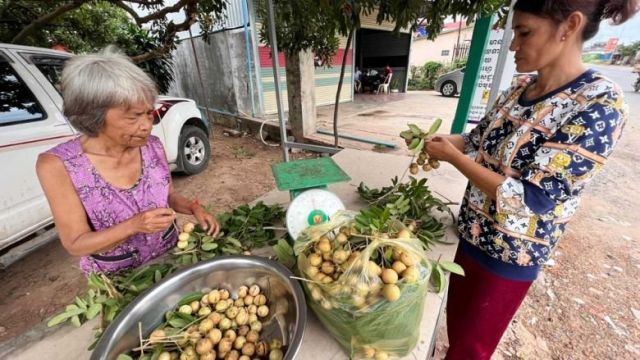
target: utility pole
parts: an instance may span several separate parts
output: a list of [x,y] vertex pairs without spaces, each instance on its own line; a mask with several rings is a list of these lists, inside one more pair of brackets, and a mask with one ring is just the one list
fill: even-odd
[[456,113],[451,129],[451,134],[459,134],[464,132],[468,117],[469,111],[471,107],[484,56],[484,52],[487,44],[492,25],[493,15],[481,15],[475,23],[471,46],[469,52],[469,59],[467,63],[463,81],[463,86],[461,90]]

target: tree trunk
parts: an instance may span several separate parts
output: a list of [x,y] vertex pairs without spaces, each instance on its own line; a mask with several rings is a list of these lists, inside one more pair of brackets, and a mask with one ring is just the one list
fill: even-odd
[[347,58],[351,43],[354,32],[354,28],[351,28],[349,32],[345,49],[343,56],[340,75],[339,80],[334,109],[333,129],[334,135],[334,145],[337,149],[339,143],[338,130],[338,118],[340,98],[341,92],[344,76]]
[[316,118],[315,95],[313,53],[309,51],[303,51],[296,54],[288,54],[286,57],[286,69],[288,112],[288,119],[291,129],[291,131],[297,142],[304,142],[305,136],[315,133],[316,129]]

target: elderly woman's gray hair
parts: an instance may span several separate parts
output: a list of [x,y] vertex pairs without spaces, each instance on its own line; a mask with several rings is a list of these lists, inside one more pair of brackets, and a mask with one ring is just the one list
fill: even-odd
[[103,128],[107,111],[112,108],[123,107],[127,108],[133,105],[143,103],[153,106],[157,97],[157,89],[153,80],[141,69],[131,62],[129,58],[113,48],[107,48],[102,53],[75,56],[66,63],[61,79],[61,89],[64,102],[63,109],[64,114],[77,130],[89,136],[96,137]]

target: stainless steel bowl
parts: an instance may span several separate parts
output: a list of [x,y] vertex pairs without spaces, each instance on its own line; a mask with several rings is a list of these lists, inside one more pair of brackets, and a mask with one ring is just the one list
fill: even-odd
[[91,356],[92,360],[115,360],[119,354],[128,352],[139,345],[139,322],[141,326],[142,334],[147,335],[163,322],[165,313],[175,307],[177,303],[184,295],[206,288],[225,288],[233,292],[242,285],[258,284],[266,293],[270,306],[270,314],[263,329],[263,335],[270,339],[275,337],[281,339],[286,346],[286,352],[284,359],[294,359],[300,348],[305,327],[307,310],[303,292],[299,284],[290,278],[291,272],[279,263],[265,258],[253,256],[224,256],[203,262],[177,272],[150,289],[125,308],[106,329]]

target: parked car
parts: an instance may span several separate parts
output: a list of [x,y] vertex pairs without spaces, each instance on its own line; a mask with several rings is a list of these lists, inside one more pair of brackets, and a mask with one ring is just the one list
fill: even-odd
[[[57,87],[64,63],[72,54],[40,48],[0,44],[0,162],[5,168],[0,180],[0,268],[10,263],[56,234],[48,230],[52,225],[52,215],[36,175],[35,166],[38,154],[56,145],[80,135],[62,114],[62,97]],[[181,98],[161,96],[155,106],[153,135],[159,137],[163,144],[171,170],[195,175],[207,166],[210,156],[208,123],[193,100]]]
[[463,81],[465,68],[464,67],[444,74],[440,76],[437,80],[435,84],[435,89],[440,92],[443,96],[450,97],[454,96],[459,93],[462,88]]

